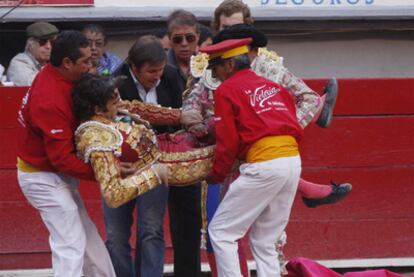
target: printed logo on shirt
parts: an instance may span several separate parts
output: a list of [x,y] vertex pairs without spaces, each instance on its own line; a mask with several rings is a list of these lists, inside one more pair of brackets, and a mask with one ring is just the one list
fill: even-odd
[[280,90],[279,88],[274,87],[270,87],[266,89],[265,90],[266,85],[267,84],[264,85],[259,87],[255,89],[254,93],[251,93],[251,91],[246,91],[246,94],[250,94],[250,102],[253,107],[255,107],[257,103],[261,108],[265,108],[265,104],[269,103],[265,102],[277,94]]
[[279,101],[273,98],[280,92],[280,88],[272,86],[266,87],[266,83],[265,85],[259,87],[254,90],[254,93],[250,90],[245,90],[245,94],[249,96],[250,100],[250,103],[252,107],[256,108],[256,114],[260,114],[267,111],[273,110],[282,111],[286,111],[288,110],[283,102]]
[[221,121],[222,118],[220,117],[214,117],[214,121],[216,122]]
[[52,129],[50,132],[53,134],[60,133],[64,131],[61,129]]

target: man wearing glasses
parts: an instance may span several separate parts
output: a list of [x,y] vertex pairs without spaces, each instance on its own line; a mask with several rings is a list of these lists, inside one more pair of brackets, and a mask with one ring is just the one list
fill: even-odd
[[[201,188],[199,184],[181,187],[170,187],[169,196],[169,205],[170,227],[171,235],[174,251],[174,275],[181,277],[197,277],[201,275],[200,259],[201,221]],[[167,23],[168,35],[170,40],[171,48],[167,55],[167,62],[175,68],[178,72],[177,83],[181,92],[184,91],[189,73],[191,56],[195,53],[199,37],[199,25],[194,15],[188,11],[182,10],[175,10],[169,17]]]
[[92,54],[92,64],[93,66],[91,70],[96,72],[102,75],[110,75],[114,73],[121,65],[122,61],[119,57],[112,53],[107,52],[105,48],[107,44],[107,37],[105,31],[102,26],[95,24],[88,24],[82,29],[82,33],[85,35],[89,42]]
[[52,42],[59,31],[56,26],[46,22],[37,22],[28,26],[26,29],[27,40],[24,52],[17,54],[11,61],[7,73],[7,77],[8,81],[13,82],[15,86],[30,86],[33,80],[45,64],[49,61],[52,48]]
[[191,56],[196,52],[200,32],[198,23],[195,16],[190,12],[183,10],[175,10],[169,17],[167,23],[168,35],[171,47],[167,54],[168,64],[174,66],[178,72],[180,77],[179,80],[180,90],[184,91],[189,73]]

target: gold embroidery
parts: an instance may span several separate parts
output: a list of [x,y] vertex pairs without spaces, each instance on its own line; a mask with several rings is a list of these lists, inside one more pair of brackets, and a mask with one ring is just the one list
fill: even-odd
[[269,50],[266,48],[259,48],[258,53],[259,56],[265,56],[275,61],[275,62],[279,62],[279,61],[281,58],[275,51]]
[[119,162],[115,157],[112,152],[93,152],[91,155],[91,164],[94,170],[96,179],[100,187],[101,193],[105,201],[109,207],[114,208],[126,203],[158,185],[158,179],[154,171],[150,169],[145,170],[136,175],[132,175],[124,179],[121,178]]
[[121,122],[116,124],[117,129],[127,129],[124,125],[129,125],[129,131],[125,139],[125,143],[127,143],[131,148],[131,149],[137,153],[137,161],[133,163],[136,168],[142,168],[152,163],[157,160],[159,156],[159,152],[157,146],[156,137],[154,133],[151,129],[146,128],[145,126],[132,123],[132,125]]
[[[96,178],[101,187],[103,197],[110,207],[115,207],[120,205],[147,191],[154,186],[154,179],[150,176],[156,175],[152,171],[146,174],[148,166],[157,161],[166,164],[169,170],[168,178],[170,185],[177,186],[182,186],[194,184],[206,178],[211,169],[214,152],[214,146],[205,147],[183,152],[165,152],[159,153],[155,135],[152,130],[147,129],[144,125],[128,124],[121,122],[114,123],[105,121],[101,118],[94,117],[94,121],[90,121],[81,125],[76,132],[76,141],[79,155],[87,162],[90,156],[91,165],[94,169]],[[121,144],[126,142],[137,155],[137,159],[133,166],[137,169],[136,175],[123,179],[120,177],[119,159],[114,156],[121,154]],[[126,134],[124,141],[120,131]],[[106,123],[99,122],[95,120],[106,122]],[[149,179],[145,177],[150,175]]]
[[200,78],[203,74],[204,70],[206,69],[208,65],[208,61],[209,57],[208,54],[204,53],[199,53],[199,54],[191,56],[190,65],[190,67],[191,75],[196,78]]
[[87,163],[92,152],[97,151],[114,151],[115,155],[120,155],[121,151],[121,147],[123,140],[122,136],[112,125],[98,122],[96,121],[89,121],[80,125],[75,132],[75,141],[79,157]]
[[[81,124],[75,133],[75,140],[77,145],[78,155],[86,162],[90,162],[94,170],[96,179],[100,187],[102,195],[109,207],[117,207],[129,201],[155,187],[158,183],[158,179],[155,173],[152,169],[143,169],[144,165],[150,164],[156,160],[155,156],[157,155],[156,139],[154,133],[142,126],[135,126],[127,124],[121,122],[115,123],[100,117],[93,117],[93,120]],[[141,141],[150,147],[148,151],[143,151],[137,155],[143,158],[138,159],[135,165],[138,170],[138,172],[122,180],[118,157],[121,153],[121,147],[122,143],[136,143]],[[119,129],[128,134],[127,136],[128,141],[124,141]],[[132,149],[140,151],[144,149],[136,146]]]
[[189,162],[200,159],[211,157],[215,154],[214,153],[215,146],[213,145],[214,146],[209,146],[192,150],[191,151],[181,152],[162,152],[161,154],[160,161],[167,163],[173,163],[177,161],[184,162]]
[[193,184],[201,181],[207,177],[211,170],[214,153],[215,146],[209,146],[204,148],[196,149],[191,151],[181,152],[174,152],[170,153],[162,152],[160,157],[159,162],[167,164],[169,169],[169,173],[168,177],[169,185],[176,186],[184,186]]
[[190,162],[170,163],[167,164],[169,171],[168,179],[169,185],[174,186],[186,186],[194,184],[199,182],[203,180],[207,177],[211,170],[212,164],[212,156],[211,158],[207,158],[200,160]]
[[182,96],[183,101],[189,97],[194,85],[195,85],[194,82],[195,82],[194,77],[190,75],[187,79],[186,84],[185,90],[183,91]]
[[206,250],[207,248],[207,200],[208,188],[208,184],[204,179],[201,184],[201,212],[202,218],[201,237],[201,244],[200,248]]

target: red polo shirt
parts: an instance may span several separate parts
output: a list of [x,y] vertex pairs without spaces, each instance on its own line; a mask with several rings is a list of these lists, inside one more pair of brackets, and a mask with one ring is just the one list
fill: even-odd
[[29,91],[23,99],[22,106],[18,114],[19,127],[18,128],[18,146],[17,155],[23,160],[41,171],[60,172],[74,177],[86,179],[94,179],[94,174],[92,168],[87,164],[77,158],[75,151],[73,136],[77,123],[72,111],[72,106],[71,91],[73,86],[72,82],[59,73],[52,65],[47,64],[41,72],[36,77]]

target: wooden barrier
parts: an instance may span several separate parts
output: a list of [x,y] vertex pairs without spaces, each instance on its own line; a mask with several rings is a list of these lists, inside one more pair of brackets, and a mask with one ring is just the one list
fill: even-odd
[[[303,177],[311,181],[327,183],[331,180],[342,182],[346,181],[353,184],[353,191],[345,200],[335,205],[324,206],[313,209],[306,208],[298,195],[295,201],[290,222],[287,229],[288,235],[288,245],[286,250],[287,256],[303,256],[315,259],[397,258],[413,256],[414,242],[414,217],[412,199],[414,192],[414,96],[414,79],[341,79],[339,83],[340,93],[336,108],[334,121],[329,129],[322,129],[314,125],[308,127],[305,132],[305,137],[300,146],[303,162]],[[15,166],[17,113],[22,97],[27,89],[21,88],[0,87],[0,265],[0,269],[27,268],[43,268],[51,266],[47,232],[38,214],[26,201],[17,184]],[[81,193],[90,214],[104,237],[104,231],[101,204],[98,188],[94,183],[84,182],[81,187]],[[320,92],[326,80],[308,80],[308,85]],[[167,263],[171,262],[171,242],[167,235]],[[168,225],[166,220],[166,234],[168,234]]]

